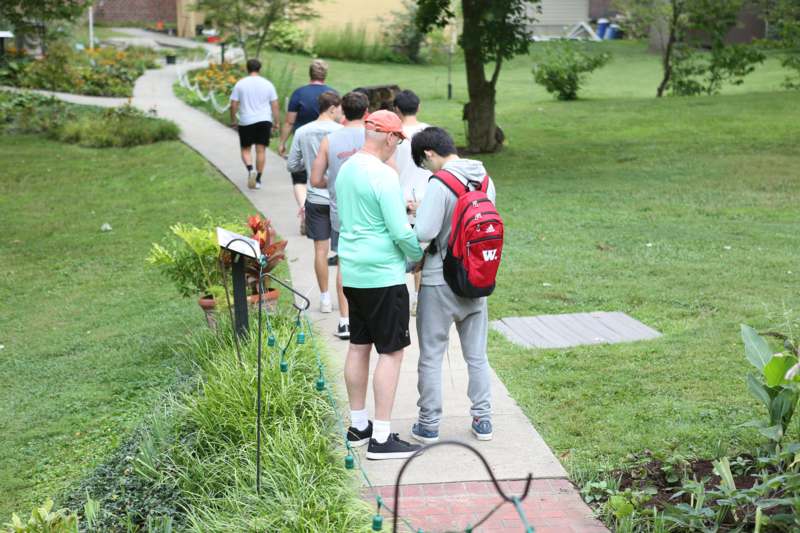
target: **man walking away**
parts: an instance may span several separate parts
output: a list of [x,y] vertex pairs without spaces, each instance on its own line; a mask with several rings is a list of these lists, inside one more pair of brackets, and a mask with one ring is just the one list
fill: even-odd
[[[405,347],[410,345],[408,292],[404,283],[406,258],[416,261],[423,257],[418,241],[407,220],[397,173],[385,163],[393,154],[404,137],[400,120],[394,113],[385,110],[372,113],[365,121],[365,142],[363,148],[344,163],[339,171],[335,184],[341,227],[339,250],[345,294],[349,303],[351,334],[345,369],[345,378],[351,410],[351,425],[347,436],[352,447],[369,443],[366,457],[373,460],[407,458],[420,447],[400,440],[397,433],[391,434],[390,421]],[[373,389],[375,400],[375,422],[371,425],[365,405],[369,374],[370,352],[374,344],[379,357],[373,376]]]
[[[403,126],[403,131],[408,141],[398,146],[395,156],[402,191],[406,202],[417,203],[421,201],[424,196],[430,173],[416,166],[413,161],[411,154],[411,141],[414,135],[430,125],[418,121],[417,117],[420,106],[420,100],[412,90],[405,90],[400,92],[395,96],[394,103],[395,111],[401,119]],[[420,282],[420,272],[415,272],[414,277],[414,291],[411,297],[411,314],[415,316]],[[413,227],[415,217],[410,213],[409,220]]]
[[[249,59],[246,66],[249,75],[238,81],[233,88],[230,98],[231,103],[230,108],[231,125],[234,129],[238,129],[242,160],[246,167],[248,172],[247,184],[250,189],[260,189],[262,173],[264,169],[266,148],[269,144],[272,131],[279,124],[280,117],[277,92],[274,86],[271,82],[260,76],[261,64],[257,59]],[[252,145],[256,146],[256,167],[254,171],[252,161]]]
[[[309,83],[295,90],[290,97],[285,118],[281,132],[281,136],[279,148],[279,155],[286,156],[287,150],[287,143],[289,136],[301,127],[317,119],[319,112],[318,98],[322,93],[330,91],[336,93],[334,89],[325,84],[328,68],[327,62],[319,59],[314,59],[309,66]],[[307,192],[308,173],[304,170],[291,173],[295,198],[298,206],[301,219],[301,234],[305,234],[304,208]]]
[[[342,99],[342,109],[345,119],[342,129],[333,132],[323,139],[309,178],[310,185],[316,188],[327,187],[330,202],[331,230],[331,250],[337,254],[340,228],[335,190],[335,182],[341,166],[355,153],[363,147],[365,135],[364,118],[368,109],[368,99],[363,93],[349,92]],[[350,339],[349,319],[349,310],[342,286],[341,267],[337,264],[337,292],[340,314],[339,323],[336,335],[342,339]]]
[[[439,437],[439,426],[442,414],[442,359],[448,345],[450,327],[455,322],[468,370],[468,396],[471,400],[472,432],[478,440],[492,440],[490,370],[487,354],[488,314],[486,298],[467,298],[455,295],[446,282],[443,273],[443,258],[446,253],[451,230],[451,221],[458,197],[439,179],[431,179],[424,198],[416,212],[415,232],[420,242],[431,242],[425,255],[416,321],[420,350],[418,369],[419,420],[412,428],[412,435],[416,440],[426,443],[436,442]],[[480,186],[487,174],[481,161],[459,158],[452,139],[446,131],[437,127],[430,127],[416,133],[411,144],[414,163],[433,173],[443,170],[453,175],[466,187],[473,189]],[[489,180],[487,195],[493,204],[496,194],[493,182]]]
[[[335,92],[329,91],[322,93],[318,98],[319,115],[317,119],[299,128],[295,133],[288,158],[287,167],[290,172],[303,172],[310,176],[312,166],[317,156],[322,139],[330,133],[342,128],[339,122],[341,118],[341,99]],[[309,185],[305,205],[307,237],[314,241],[315,260],[314,264],[320,295],[320,312],[329,313],[333,310],[329,290],[329,273],[327,259],[331,234],[330,205],[327,187],[316,188]]]

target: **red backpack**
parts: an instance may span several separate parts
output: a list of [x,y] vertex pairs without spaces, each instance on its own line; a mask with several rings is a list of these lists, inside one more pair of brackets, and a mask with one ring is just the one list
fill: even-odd
[[[489,177],[485,176],[478,189],[473,190],[451,173],[445,170],[440,170],[429,179],[438,179],[457,196],[457,202],[453,212],[451,230],[446,255],[443,261],[443,272],[445,280],[454,293],[463,297],[476,298],[490,295],[494,291],[496,276],[502,253],[504,228],[502,219],[491,200],[487,196]],[[477,187],[478,182],[469,182]]]

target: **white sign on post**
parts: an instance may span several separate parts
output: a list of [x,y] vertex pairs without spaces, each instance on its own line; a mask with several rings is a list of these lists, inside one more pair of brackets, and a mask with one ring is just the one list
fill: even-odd
[[217,226],[217,234],[219,246],[248,257],[259,260],[261,255],[259,242],[251,238],[240,235]]

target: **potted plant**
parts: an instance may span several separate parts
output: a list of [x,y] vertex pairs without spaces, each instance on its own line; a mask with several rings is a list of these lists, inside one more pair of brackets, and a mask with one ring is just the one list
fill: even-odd
[[[170,228],[170,234],[163,244],[153,243],[147,262],[157,267],[175,283],[180,293],[185,297],[198,296],[198,303],[205,313],[208,325],[212,328],[216,327],[216,309],[227,305],[223,276],[219,266],[220,250],[216,235],[216,223],[209,219],[202,227],[179,223]],[[272,271],[280,261],[285,259],[284,250],[288,241],[275,242],[275,231],[269,220],[256,215],[248,218],[251,237],[259,242],[260,252],[268,258],[266,265],[260,270],[263,273]],[[247,299],[254,304],[258,305],[258,286],[259,264],[249,258],[246,267],[246,275],[252,295]],[[276,306],[279,293],[278,289],[271,289],[265,282],[265,290],[262,300],[269,310]],[[228,224],[224,228],[243,235],[247,231],[242,225]],[[231,262],[231,254],[223,252],[222,259],[224,264],[229,266]]]
[[[267,264],[260,269],[262,274],[271,272],[281,261],[285,260],[285,248],[288,241],[275,241],[276,233],[269,219],[263,218],[258,215],[248,217],[248,226],[251,232],[251,238],[259,242],[261,254],[267,257]],[[251,293],[247,300],[254,305],[258,305],[258,289],[259,265],[249,260],[246,270],[246,274]],[[280,293],[279,289],[270,287],[269,278],[265,278],[262,301],[268,310],[275,309]]]
[[[173,225],[170,229],[171,234],[163,245],[154,243],[147,259],[148,263],[157,267],[176,284],[179,291],[184,297],[199,296],[198,304],[204,310],[209,327],[215,328],[216,324],[215,309],[218,303],[225,301],[225,292],[221,273],[218,266],[219,250],[215,229],[216,225],[209,221],[202,227],[180,223]],[[241,228],[229,228],[233,231]]]

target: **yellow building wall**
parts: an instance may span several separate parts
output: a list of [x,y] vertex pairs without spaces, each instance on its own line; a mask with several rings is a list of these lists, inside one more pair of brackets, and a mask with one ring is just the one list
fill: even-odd
[[373,34],[382,32],[385,26],[392,20],[394,11],[403,11],[402,3],[396,0],[372,0],[368,1],[346,0],[321,0],[313,4],[313,8],[318,12],[319,17],[310,21],[306,25],[311,28],[316,27],[330,29],[343,28],[349,23],[358,28],[367,24],[369,33]]

